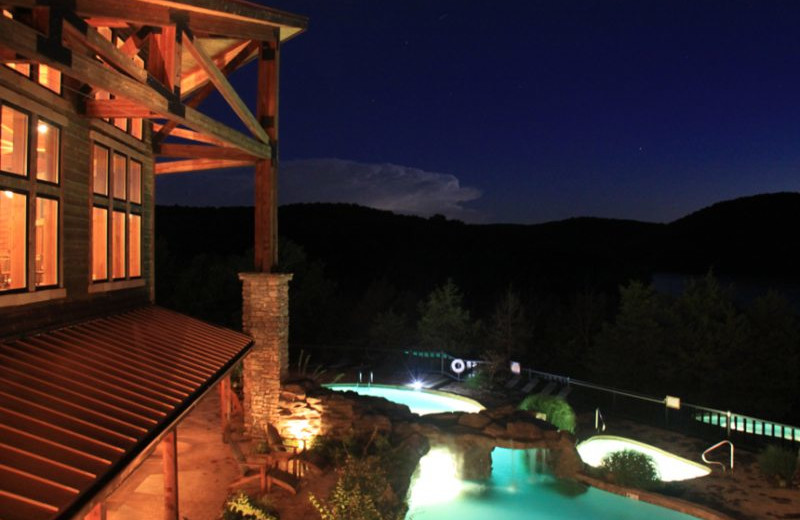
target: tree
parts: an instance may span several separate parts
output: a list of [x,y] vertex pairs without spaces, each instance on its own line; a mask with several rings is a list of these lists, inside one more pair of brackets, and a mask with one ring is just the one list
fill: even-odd
[[637,281],[631,281],[625,286],[620,286],[620,309],[613,323],[605,323],[589,353],[590,371],[593,376],[606,383],[643,392],[661,392],[665,390],[664,386],[670,346],[668,341],[670,326],[670,313],[668,303],[656,293],[653,287]]
[[431,350],[441,350],[456,355],[465,355],[469,350],[469,344],[475,328],[471,323],[469,312],[463,308],[463,297],[460,290],[455,284],[451,278],[444,285],[433,290],[426,299],[419,305],[420,315],[418,326],[419,337],[422,347]]
[[488,333],[488,341],[491,348],[504,356],[506,361],[525,353],[526,347],[532,335],[531,328],[526,316],[526,311],[515,291],[510,285],[496,307],[491,318]]
[[407,344],[409,334],[405,316],[396,313],[392,308],[386,311],[377,313],[373,319],[368,332],[370,345],[375,347],[384,348],[395,348],[403,346]]

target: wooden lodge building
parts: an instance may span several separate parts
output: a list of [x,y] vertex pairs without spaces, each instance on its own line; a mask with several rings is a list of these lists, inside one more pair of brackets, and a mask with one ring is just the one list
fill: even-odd
[[[265,378],[268,388],[279,386],[280,369],[275,362],[285,356],[287,275],[271,275],[276,256],[276,210],[278,69],[281,43],[305,30],[307,19],[241,0],[0,0],[0,369],[0,519],[9,520],[104,519],[104,500],[155,447],[165,449],[165,517],[177,519],[175,426],[200,397],[223,384],[231,367],[246,355],[245,372]],[[253,165],[256,191],[255,273],[244,274],[245,334],[224,329],[154,306],[154,175]],[[202,101],[217,90],[248,129],[241,132],[198,110]],[[227,80],[228,74],[251,63],[257,70],[259,98],[246,104]],[[275,408],[271,403],[245,399],[245,411],[254,425]]]

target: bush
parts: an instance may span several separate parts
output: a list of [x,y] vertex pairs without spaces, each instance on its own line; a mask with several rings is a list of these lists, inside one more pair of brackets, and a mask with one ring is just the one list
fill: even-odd
[[272,508],[266,504],[257,502],[243,492],[239,493],[231,497],[226,501],[222,516],[222,520],[278,520],[273,514]]
[[564,399],[552,396],[548,396],[540,394],[531,394],[523,399],[518,408],[522,410],[540,412],[546,415],[546,420],[561,430],[567,431],[571,433],[575,433],[576,421],[575,413],[572,408]]
[[769,478],[775,478],[780,479],[790,485],[797,469],[798,455],[795,451],[770,444],[763,452],[758,455],[758,462],[762,472]]
[[651,489],[660,485],[660,478],[654,461],[649,455],[633,450],[623,450],[608,454],[602,459],[601,466],[612,478],[614,482],[622,486],[644,489]]

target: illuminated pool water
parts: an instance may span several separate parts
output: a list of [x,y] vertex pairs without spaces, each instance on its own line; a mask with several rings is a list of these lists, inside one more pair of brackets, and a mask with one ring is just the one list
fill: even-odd
[[[460,480],[456,476],[456,465],[450,450],[435,447],[421,459],[409,491],[409,511],[405,520],[485,520],[492,517],[501,520],[651,520],[697,520],[692,516],[583,485],[557,479],[544,471],[543,453],[539,450],[513,450],[497,448],[492,452],[492,476],[488,481],[480,483]],[[483,408],[479,403],[453,394],[379,385],[362,386],[328,385],[333,390],[352,390],[364,395],[378,396],[396,402],[408,405],[411,410],[419,414],[461,410],[473,412]]]
[[353,391],[363,395],[381,397],[396,403],[407,405],[412,412],[421,415],[452,411],[477,412],[484,408],[481,404],[474,400],[453,394],[428,390],[416,390],[400,386],[378,385],[367,386],[363,385],[333,384],[325,386],[333,390],[340,391]]
[[410,491],[408,520],[483,520],[489,519],[508,520],[695,520],[695,517],[569,481],[562,481],[538,470],[540,458],[538,450],[514,450],[495,448],[492,454],[492,476],[486,483],[464,482],[455,478],[455,464],[446,450],[433,450],[422,459]]
[[577,445],[577,450],[585,463],[595,467],[599,467],[604,456],[613,452],[625,450],[632,450],[649,455],[653,459],[662,481],[674,481],[685,480],[705,476],[711,472],[710,468],[698,463],[677,456],[655,447],[629,439],[613,436],[600,435],[589,439]]

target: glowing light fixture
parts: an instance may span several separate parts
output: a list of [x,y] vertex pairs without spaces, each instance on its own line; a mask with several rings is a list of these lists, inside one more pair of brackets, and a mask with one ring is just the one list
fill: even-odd
[[13,200],[14,194],[12,191],[8,190],[4,190],[3,192],[6,197]]
[[420,460],[416,480],[412,483],[409,503],[415,506],[428,505],[450,501],[459,495],[463,488],[463,482],[457,478],[456,463],[452,453],[447,448],[434,448]]
[[49,126],[45,123],[41,122],[39,122],[37,126],[38,133],[42,134],[46,134],[49,130]]
[[418,380],[414,380],[411,384],[410,386],[415,390],[420,390],[423,388],[423,384],[422,381]]

